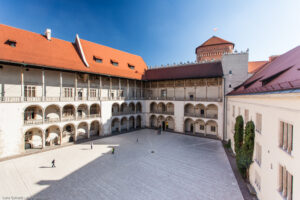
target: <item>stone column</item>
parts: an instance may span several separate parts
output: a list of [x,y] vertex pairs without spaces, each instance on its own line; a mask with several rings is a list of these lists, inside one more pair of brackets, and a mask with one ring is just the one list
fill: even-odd
[[77,77],[77,73],[75,73],[74,76],[74,86],[75,84],[74,91],[74,100],[77,101],[77,81],[78,83]]
[[129,80],[127,78],[127,97],[129,98],[130,97],[129,90]]
[[43,69],[42,72],[42,101],[45,101],[45,74]]
[[22,66],[21,68],[21,101],[24,101],[24,95],[25,97],[24,92],[25,92],[24,87],[24,70]]
[[99,82],[99,98],[101,101],[101,96],[102,92],[101,94],[102,86],[102,78],[100,75]]
[[63,91],[61,90],[63,90],[62,85],[62,72],[59,73],[60,81],[60,100],[62,100],[62,95]]
[[121,120],[119,118],[119,132],[121,132]]
[[109,95],[108,95],[111,100],[112,98],[112,78],[110,76],[110,84]]
[[135,99],[137,99],[137,88],[136,79],[135,82]]
[[42,149],[46,148],[45,147],[45,141],[46,143],[45,138],[46,140],[45,136],[45,133],[46,132],[42,131]]
[[90,98],[90,77],[88,73],[87,77],[88,75],[88,87],[87,91],[88,89],[87,94],[87,100],[91,99]]
[[127,121],[127,131],[129,131],[129,118]]
[[87,138],[90,138],[90,124],[87,123]]

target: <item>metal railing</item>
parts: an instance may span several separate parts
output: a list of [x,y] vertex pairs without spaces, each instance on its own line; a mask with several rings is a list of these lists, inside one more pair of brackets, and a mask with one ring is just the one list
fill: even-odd
[[197,117],[211,119],[218,119],[218,118],[217,114],[205,114],[207,115],[198,113],[192,113],[186,112],[185,111],[184,116],[193,117]]
[[176,97],[147,97],[144,99],[153,100],[162,100],[179,101],[197,101],[212,102],[210,101],[215,102],[222,102],[222,98],[194,98],[196,97],[192,98]]

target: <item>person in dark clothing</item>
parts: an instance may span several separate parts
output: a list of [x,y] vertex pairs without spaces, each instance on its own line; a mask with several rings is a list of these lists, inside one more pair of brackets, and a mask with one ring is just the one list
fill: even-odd
[[139,141],[137,137],[136,143],[140,142]]
[[55,159],[53,159],[52,164],[52,168],[55,167],[56,167],[55,164]]
[[93,148],[93,142],[91,142],[91,151]]

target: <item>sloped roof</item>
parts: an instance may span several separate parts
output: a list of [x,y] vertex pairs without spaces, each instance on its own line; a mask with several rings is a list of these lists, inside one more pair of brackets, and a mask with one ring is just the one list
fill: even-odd
[[262,67],[269,62],[267,61],[252,61],[248,62],[248,73],[252,73],[251,74],[256,72]]
[[202,63],[186,65],[181,66],[167,67],[147,70],[145,74],[144,79],[149,80],[171,80],[176,79],[197,78],[206,78],[217,77],[221,77],[223,76],[223,72],[221,62],[213,62],[209,63]]
[[228,94],[231,95],[248,94],[259,93],[277,91],[285,90],[294,89],[300,88],[300,46],[299,46],[277,57],[276,59],[260,68],[253,76],[248,79],[242,84],[234,89],[234,90]]
[[202,44],[196,48],[196,52],[198,48],[210,46],[225,44],[228,44],[233,45],[234,48],[234,43],[228,41],[216,36],[213,36],[207,40]]
[[[82,48],[88,63],[89,67],[85,66],[80,56],[79,51],[74,43],[62,40],[52,37],[50,42],[43,35],[20,29],[0,24],[0,60],[27,64],[32,65],[42,66],[46,68],[56,68],[66,70],[78,71],[82,72],[100,74],[136,79],[141,79],[144,72],[147,68],[146,64],[140,56],[135,55],[84,40],[80,40]],[[16,41],[16,47],[12,47],[4,43],[8,40]],[[93,60],[93,56],[103,59],[103,63],[97,63]],[[113,66],[110,62],[111,59],[119,63],[119,66]],[[136,68],[134,70],[129,68],[128,64],[132,65]]]

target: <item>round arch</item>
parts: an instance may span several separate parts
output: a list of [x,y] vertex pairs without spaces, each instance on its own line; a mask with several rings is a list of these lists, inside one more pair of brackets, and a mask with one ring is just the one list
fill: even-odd
[[150,105],[150,112],[154,113],[157,112],[157,103],[156,102],[152,102]]
[[131,130],[135,129],[135,120],[134,116],[130,116],[132,117],[129,117],[129,130]]
[[100,105],[97,103],[95,103],[91,105],[90,108],[90,116],[93,117],[101,117],[101,112]]
[[184,125],[185,131],[186,133],[191,132],[189,133],[194,133],[194,122],[191,118],[187,118],[186,120],[185,118]]
[[216,121],[212,120],[208,120],[205,125],[206,131],[207,134],[211,134],[216,135],[218,134],[218,125]]
[[70,123],[69,123],[65,125],[64,126],[62,132],[62,143],[73,142],[75,141],[76,126],[74,124]]
[[197,133],[201,133],[205,134],[205,122],[201,119],[197,119],[195,122],[195,126],[194,124],[195,128],[195,132]]
[[44,114],[43,108],[41,106],[37,105],[31,105],[27,107],[26,107],[24,111],[24,120],[25,124],[38,124],[42,123]]
[[111,123],[111,131],[112,133],[116,133],[120,132],[120,120],[118,118],[114,118]]
[[45,110],[45,122],[56,122],[60,121],[61,116],[60,115],[61,111],[60,113],[61,107],[55,104],[50,104],[52,105],[48,105]]
[[201,117],[205,117],[205,109],[206,109],[204,105],[202,104],[197,104],[195,107],[195,115]]
[[75,106],[71,104],[66,104],[68,105],[63,106],[62,114],[62,118],[65,119],[75,119]]
[[169,130],[174,131],[175,127],[175,122],[173,118],[174,117],[168,116],[166,119],[166,130]]
[[169,101],[166,105],[166,112],[169,114],[174,114],[174,104],[170,102]]
[[86,122],[82,122],[78,124],[77,129],[77,135],[76,139],[77,137],[76,141],[77,140],[88,138],[88,123]]
[[112,115],[118,115],[118,114],[120,111],[120,107],[118,103],[114,103],[112,106]]
[[48,146],[60,145],[61,143],[61,131],[59,126],[55,125],[52,125],[48,127],[45,131],[45,145]]
[[101,129],[100,124],[101,123],[97,120],[95,120],[91,122],[90,129],[90,135],[91,137],[96,136],[100,136],[100,127]]
[[187,115],[194,115],[194,110],[195,112],[194,106],[195,105],[193,105],[189,103],[185,105],[184,108],[184,114]]
[[218,119],[218,107],[214,104],[209,104],[208,106],[207,104],[206,111],[206,117],[209,118],[214,119]]
[[88,117],[88,112],[89,114],[88,109],[88,105],[86,104],[80,104],[77,108],[77,118],[80,119],[84,119]]
[[157,128],[158,127],[157,122],[157,117],[155,115],[151,115],[150,118],[150,127],[153,128]]
[[141,128],[142,127],[141,123],[142,125],[142,120],[140,115],[139,114],[136,118],[136,128]]
[[142,111],[142,104],[139,102],[137,102],[136,105],[136,113],[141,113]]
[[24,148],[27,149],[38,149],[43,148],[43,142],[44,144],[43,137],[43,130],[39,128],[36,127],[28,129],[25,133],[25,139]]

